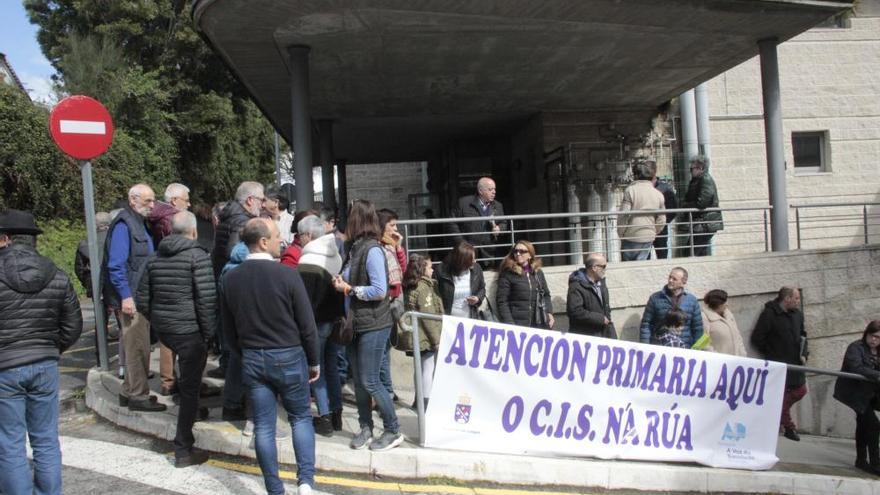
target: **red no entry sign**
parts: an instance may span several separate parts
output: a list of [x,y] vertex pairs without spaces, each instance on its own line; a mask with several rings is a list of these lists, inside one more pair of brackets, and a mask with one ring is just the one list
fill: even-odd
[[109,112],[96,100],[86,96],[71,96],[58,103],[53,109],[50,115],[50,132],[54,141],[64,153],[81,160],[89,160],[103,154],[111,144],[114,129]]

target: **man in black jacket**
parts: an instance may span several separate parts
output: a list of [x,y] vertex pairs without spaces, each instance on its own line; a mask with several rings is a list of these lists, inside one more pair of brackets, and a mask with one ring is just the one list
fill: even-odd
[[280,254],[280,236],[277,226],[270,219],[256,218],[247,222],[240,236],[251,252],[242,264],[224,276],[222,295],[222,327],[231,352],[241,356],[244,382],[254,409],[254,431],[256,452],[268,493],[283,493],[284,489],[279,477],[275,440],[276,396],[280,395],[293,431],[293,443],[300,487],[299,493],[309,493],[314,484],[315,444],[313,423],[310,410],[309,385],[319,377],[319,344],[312,306],[300,275],[295,269],[274,261]]
[[[241,230],[249,220],[260,216],[261,210],[266,198],[263,185],[257,182],[247,181],[241,183],[237,189],[234,200],[227,202],[218,217],[219,222],[215,230],[214,242],[211,257],[215,281],[218,282],[223,268],[229,261],[232,250],[239,241]],[[218,332],[217,337],[221,353],[218,367],[208,372],[207,376],[214,378],[225,378],[229,359],[229,351],[224,341],[225,337],[222,332]],[[223,420],[245,420],[243,411],[235,414],[230,413],[224,413]]]
[[257,182],[246,181],[241,183],[237,189],[234,200],[227,202],[218,217],[219,222],[216,229],[211,257],[215,280],[219,279],[220,273],[228,261],[232,250],[239,241],[241,231],[246,223],[252,218],[259,217],[266,198],[263,185]]
[[[30,213],[16,210],[0,212],[0,425],[0,493],[14,494],[25,493],[61,493],[61,455],[58,434],[59,403],[58,398],[59,371],[58,362],[61,354],[79,339],[83,323],[77,297],[69,278],[48,259],[38,254],[35,248],[37,235],[41,233]],[[30,440],[33,451],[34,470],[32,474],[26,455],[25,444],[26,435]]]
[[[705,156],[696,156],[690,161],[691,180],[688,187],[683,205],[684,208],[695,208],[701,210],[719,207],[719,202],[715,182],[708,172],[709,161]],[[722,211],[701,211],[699,212],[681,214],[685,221],[692,221],[690,225],[692,236],[690,241],[693,248],[694,256],[706,256],[710,254],[711,241],[716,232],[723,229]]]
[[189,211],[180,211],[173,216],[171,222],[171,234],[160,242],[157,253],[148,263],[137,293],[137,306],[157,330],[160,342],[178,356],[180,375],[178,382],[180,402],[175,440],[175,467],[184,467],[205,462],[209,458],[205,452],[193,450],[194,438],[192,429],[198,410],[199,391],[207,354],[206,341],[210,339],[214,331],[216,292],[210,260],[206,250],[197,243],[197,218]]
[[[804,365],[809,354],[807,346],[807,335],[804,328],[804,318],[800,308],[801,297],[798,288],[782,287],[776,299],[768,301],[759,317],[751,337],[752,344],[766,359],[794,365]],[[805,396],[807,392],[805,376],[804,372],[788,370],[787,374],[780,422],[784,430],[784,436],[794,441],[800,440],[790,413],[790,408]]]
[[[494,257],[498,250],[492,247],[483,247],[499,242],[500,231],[504,230],[504,222],[492,220],[472,221],[452,223],[450,229],[452,233],[461,234],[454,237],[455,241],[465,240],[478,249],[477,258],[483,258]],[[496,192],[496,185],[493,179],[486,177],[478,179],[476,194],[460,198],[455,213],[457,217],[469,218],[492,217],[504,215],[504,211],[502,203],[495,200]],[[498,264],[494,261],[484,261],[483,265],[487,268]]]
[[590,253],[585,260],[585,267],[570,274],[566,309],[569,320],[569,332],[579,334],[617,339],[616,331],[610,316],[610,299],[605,277],[607,262],[605,256],[599,253]]
[[[666,213],[666,223],[663,229],[657,235],[654,240],[653,246],[654,246],[657,259],[667,259],[670,231],[670,226],[677,215],[676,213]],[[654,176],[654,188],[664,196],[664,208],[668,210],[673,210],[678,208],[676,193],[673,185],[669,182]]]

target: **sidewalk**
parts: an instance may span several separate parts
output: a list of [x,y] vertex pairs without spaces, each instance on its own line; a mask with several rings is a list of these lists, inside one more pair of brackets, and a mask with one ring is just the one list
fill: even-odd
[[[321,470],[410,479],[445,477],[465,481],[493,482],[502,484],[571,486],[588,488],[716,493],[853,494],[880,495],[880,480],[853,469],[854,448],[853,441],[804,435],[801,442],[796,443],[780,437],[777,454],[781,461],[771,471],[747,471],[711,468],[690,464],[631,461],[607,461],[588,458],[536,457],[420,448],[417,443],[418,427],[415,411],[398,404],[397,410],[402,431],[410,441],[389,452],[373,453],[367,449],[356,451],[349,449],[348,444],[358,426],[355,407],[348,401],[344,408],[343,430],[330,438],[316,435],[317,468]],[[125,428],[169,440],[175,437],[177,407],[168,396],[158,398],[169,407],[165,413],[135,413],[118,406],[117,396],[122,382],[111,372],[101,372],[93,368],[89,373],[86,400],[89,407],[106,419]],[[209,451],[254,458],[253,437],[241,435],[242,423],[221,422],[221,398],[213,397],[203,400],[203,405],[211,408],[210,420],[195,424],[196,446]],[[295,465],[289,426],[279,406],[278,439],[279,462]],[[402,405],[411,403],[413,399],[400,391]],[[204,378],[205,382],[220,386],[223,381]],[[157,350],[154,354],[153,369],[158,371]],[[155,378],[151,383],[156,390]]]

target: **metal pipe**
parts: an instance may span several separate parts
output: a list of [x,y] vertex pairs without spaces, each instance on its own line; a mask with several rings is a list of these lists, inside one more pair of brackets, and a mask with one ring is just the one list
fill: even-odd
[[334,165],[333,148],[332,121],[327,119],[322,119],[318,121],[319,127],[319,156],[321,169],[322,185],[322,198],[324,206],[332,209],[336,209],[336,202],[334,180]]
[[864,238],[865,244],[869,244],[868,221],[867,205],[863,205],[863,214],[864,234]]
[[693,257],[695,256],[694,241],[694,226],[691,212],[688,213],[690,235],[689,238],[689,244],[690,256]]
[[425,441],[425,426],[424,393],[422,389],[422,375],[419,327],[418,317],[422,313],[414,312],[410,312],[412,326],[413,352],[415,381],[416,403],[416,407],[419,426],[419,445],[424,447]]
[[312,175],[313,162],[312,151],[312,126],[309,105],[309,57],[310,47],[301,45],[288,46],[290,65],[292,128],[292,137],[294,156],[294,164],[296,204],[296,210],[310,209],[314,201],[314,189]]
[[698,133],[698,147],[700,154],[711,159],[709,100],[707,83],[698,84],[694,91],[696,114]]
[[803,366],[787,364],[786,366],[788,370],[795,371],[840,377],[869,382],[873,383],[877,383],[877,381],[856,373],[852,373],[832,370],[828,370]]
[[764,238],[765,248],[765,252],[768,252],[770,250],[769,243],[769,233],[768,218],[768,214],[767,210],[764,210],[763,213]]
[[275,168],[276,186],[279,187],[281,186],[281,173],[280,156],[279,137],[277,132],[273,132],[274,143],[275,163]]
[[347,179],[346,160],[337,160],[336,169],[338,184],[339,207],[338,211],[338,215],[342,225],[345,226],[347,223],[348,205],[347,186]]
[[[696,106],[693,88],[683,93],[679,97],[679,101],[681,118],[683,150],[686,162],[695,156],[699,154],[698,134],[696,116]],[[684,182],[688,183],[691,179],[689,170],[686,166],[684,174]]]
[[777,51],[778,41],[775,37],[758,41],[760,58],[761,76],[764,112],[765,142],[767,158],[769,193],[770,203],[773,208],[771,216],[772,251],[789,251],[788,214],[786,187],[782,117]]
[[800,220],[799,209],[795,207],[796,225],[797,248],[799,251],[801,248],[801,231]]

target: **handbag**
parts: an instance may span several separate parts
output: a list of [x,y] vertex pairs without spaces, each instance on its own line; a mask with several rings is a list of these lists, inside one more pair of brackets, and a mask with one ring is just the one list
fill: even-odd
[[352,316],[353,311],[349,311],[345,316],[338,317],[334,322],[329,338],[332,342],[338,345],[345,346],[349,345],[353,341],[354,334]]

